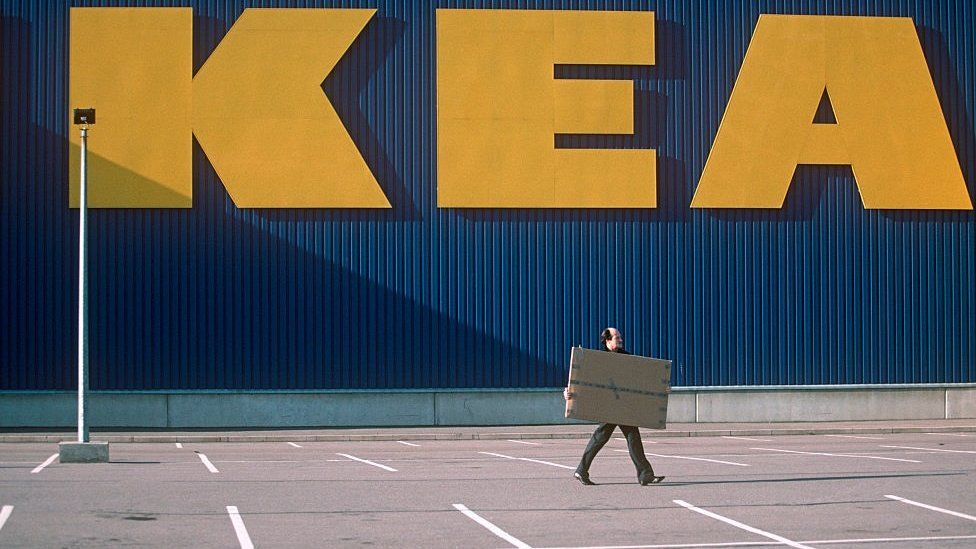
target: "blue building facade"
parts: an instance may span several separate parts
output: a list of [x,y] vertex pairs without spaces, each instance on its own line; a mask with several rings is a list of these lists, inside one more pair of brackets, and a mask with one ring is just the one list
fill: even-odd
[[[602,327],[618,326],[634,353],[673,360],[672,384],[684,386],[976,383],[976,219],[973,211],[865,210],[848,166],[800,166],[781,210],[695,210],[689,206],[760,13],[912,17],[971,197],[976,147],[973,113],[976,102],[976,10],[964,1],[710,2],[237,2],[212,0],[195,2],[79,2],[76,6],[193,6],[194,68],[198,70],[246,7],[370,7],[379,11],[322,86],[393,207],[389,209],[237,209],[199,145],[195,143],[192,209],[107,209],[90,211],[91,388],[99,391],[544,388],[565,385],[571,345],[595,346]],[[557,147],[656,149],[657,209],[469,209],[437,208],[435,8],[477,8],[642,10],[656,12],[656,64],[651,67],[558,66],[557,77],[632,79],[635,92],[634,136],[558,136]],[[76,386],[78,212],[68,205],[68,65],[69,1],[3,1],[0,23],[0,391],[70,390]]]

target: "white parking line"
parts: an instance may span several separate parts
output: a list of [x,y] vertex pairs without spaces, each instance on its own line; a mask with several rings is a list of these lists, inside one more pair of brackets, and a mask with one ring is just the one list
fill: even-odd
[[903,502],[904,503],[931,510],[958,517],[974,521],[976,521],[976,516],[974,516],[929,505],[893,495],[885,495],[885,497],[891,499]]
[[242,519],[236,506],[226,506],[226,509],[229,515],[236,534],[242,549],[253,549],[254,546],[250,538]]
[[935,452],[960,453],[976,454],[976,451],[957,450],[939,449],[934,448],[912,447],[903,446],[885,445],[880,445],[881,447],[890,448],[904,449],[921,450]]
[[763,547],[767,545],[781,545],[783,544],[770,541],[723,541],[725,542],[703,543],[664,543],[649,545],[585,545],[581,546],[577,545],[554,547],[536,547],[532,549],[691,549],[697,547]]
[[[750,542],[723,542],[701,543],[661,544],[612,546],[611,545],[593,546],[551,547],[538,547],[534,549],[697,549],[727,547],[741,547],[778,546],[783,544],[770,541],[752,541]],[[960,536],[940,536],[918,537],[888,538],[864,538],[821,540],[806,540],[798,542],[802,544],[819,545],[845,544],[894,542],[933,541],[944,541],[976,539],[976,535],[964,535]]]
[[847,539],[825,540],[816,540],[804,541],[803,543],[822,545],[836,544],[898,542],[959,540],[976,539],[976,535],[965,535],[961,536],[939,536],[917,537],[889,538],[863,538]]
[[[644,438],[646,439],[642,439],[642,443],[645,444],[658,444],[658,442],[651,440]],[[614,440],[624,442],[626,442],[626,438],[616,437],[612,439]]]
[[302,446],[292,442],[288,442],[287,444],[296,448],[302,448]]
[[404,441],[396,441],[399,443],[408,446],[417,447],[421,446],[418,444],[412,443]]
[[[679,459],[701,461],[745,467],[751,465],[737,462],[717,460],[713,459],[692,457],[688,456],[666,455],[651,453],[645,453],[645,455],[657,457]],[[627,452],[627,450],[614,449],[614,451],[621,452]]]
[[491,532],[517,548],[524,549],[532,549],[532,547],[511,535],[487,520],[470,510],[462,504],[453,504],[453,507]]
[[337,453],[336,455],[340,455],[349,459],[371,465],[391,472],[397,472],[397,469],[367,460],[350,455],[341,453]]
[[4,505],[0,510],[0,529],[2,529],[7,520],[11,514],[13,510],[14,506],[12,505]]
[[841,457],[858,458],[882,460],[917,463],[921,463],[920,461],[907,459],[895,458],[890,458],[875,456],[848,454],[838,454],[819,452],[807,452],[791,450],[764,448],[750,448],[754,450],[769,451],[808,455],[816,455],[834,457]]
[[211,473],[219,473],[219,471],[208,458],[206,455],[198,452],[196,452],[199,458],[206,467]]
[[922,433],[927,435],[942,436],[949,436],[966,437],[970,436],[969,434],[959,433],[940,433],[929,432],[925,433]]
[[59,454],[57,453],[51,456],[46,460],[31,471],[31,474],[35,474],[38,473],[53,462],[54,460],[58,458]]
[[745,440],[750,441],[772,441],[772,439],[752,438],[748,437],[736,436],[722,436],[722,438],[731,439]]
[[176,444],[175,442],[175,447],[182,450],[183,446],[181,443],[177,442]]
[[815,549],[811,547],[791,540],[786,538],[745,524],[704,509],[699,508],[682,500],[673,500],[673,502],[695,512],[715,519],[726,523],[736,527],[768,538],[798,549]]
[[268,463],[307,463],[330,462],[343,462],[347,460],[333,459],[325,459],[323,460],[217,460],[217,463],[259,463],[263,464]]
[[520,457],[516,457],[500,454],[489,452],[478,452],[478,453],[507,459],[524,461],[542,464],[566,469],[575,470],[575,467],[572,467],[550,462],[546,461]]
[[832,434],[828,434],[823,436],[831,437],[848,438],[861,439],[880,440],[884,440],[884,437],[860,436],[850,435]]
[[512,439],[508,439],[507,441],[510,442],[528,445],[540,445],[540,443],[534,442],[525,441]]

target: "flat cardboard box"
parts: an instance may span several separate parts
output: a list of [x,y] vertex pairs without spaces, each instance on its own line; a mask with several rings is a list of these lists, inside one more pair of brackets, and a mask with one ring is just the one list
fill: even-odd
[[626,354],[586,349],[576,347],[572,349],[568,386],[575,396],[566,402],[566,417],[575,419],[659,429],[665,429],[670,381],[671,361]]

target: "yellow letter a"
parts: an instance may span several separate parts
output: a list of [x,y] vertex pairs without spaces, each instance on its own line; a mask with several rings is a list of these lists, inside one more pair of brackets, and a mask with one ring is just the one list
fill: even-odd
[[[973,209],[912,21],[907,18],[894,18],[762,15],[759,21],[691,206],[698,208],[781,208],[797,164],[851,164],[865,209]],[[812,124],[823,90],[828,91],[837,124]]]

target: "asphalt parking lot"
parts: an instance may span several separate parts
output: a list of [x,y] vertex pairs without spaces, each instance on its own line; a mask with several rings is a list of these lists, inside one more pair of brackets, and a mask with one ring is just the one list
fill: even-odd
[[586,439],[408,440],[261,442],[112,443],[109,464],[59,464],[56,443],[0,443],[0,547],[161,546],[228,547],[601,547],[605,548],[724,547],[976,547],[976,432],[665,437],[645,437],[645,452],[665,483],[643,487],[638,485],[620,432],[595,460],[591,473],[598,486],[583,487],[571,477]]

